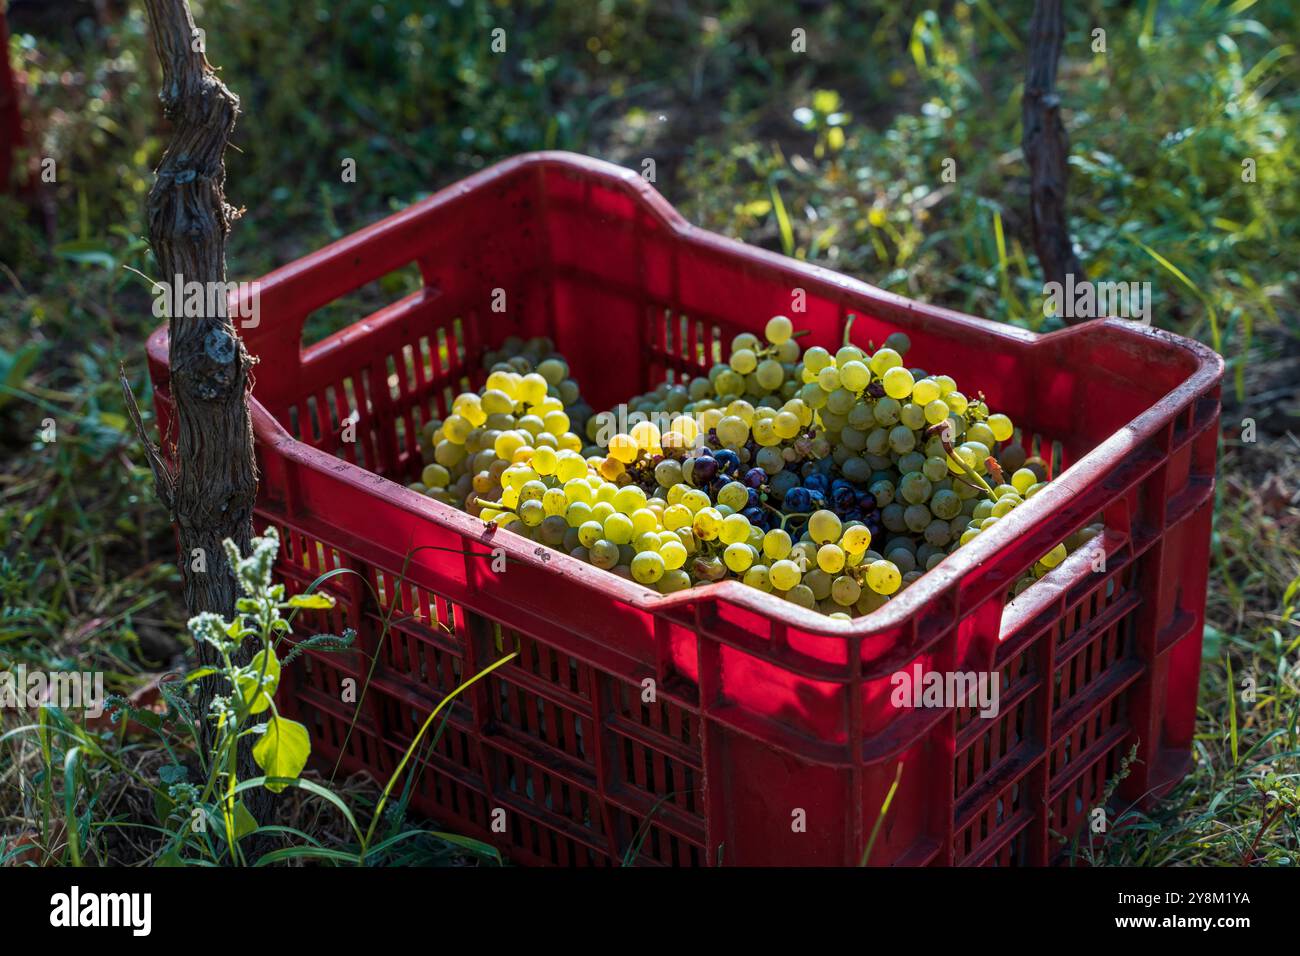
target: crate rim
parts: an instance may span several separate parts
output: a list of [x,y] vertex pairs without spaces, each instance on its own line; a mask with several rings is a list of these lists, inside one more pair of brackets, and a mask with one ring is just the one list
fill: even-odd
[[[1188,353],[1195,366],[1182,382],[1054,478],[1043,491],[927,573],[897,597],[871,613],[845,623],[730,579],[665,595],[552,550],[543,562],[534,542],[509,533],[498,534],[468,513],[428,498],[396,482],[294,438],[252,393],[248,399],[255,440],[267,449],[309,469],[330,473],[334,478],[484,546],[503,547],[508,557],[584,583],[637,609],[654,614],[724,601],[822,638],[861,639],[904,626],[927,605],[958,589],[966,575],[993,561],[1010,543],[1046,524],[1056,507],[1084,494],[1114,470],[1121,459],[1172,421],[1179,410],[1214,387],[1223,378],[1224,358],[1203,343],[1173,333],[1114,318],[1099,318],[1050,333],[1040,333],[901,297],[858,279],[740,242],[691,224],[637,172],[592,157],[561,151],[537,151],[503,160],[301,258],[279,267],[257,280],[262,289],[292,282],[327,263],[340,262],[377,237],[428,216],[466,194],[531,168],[540,171],[553,168],[594,177],[625,192],[677,240],[769,268],[795,273],[835,290],[842,303],[851,297],[858,303],[850,311],[871,307],[890,313],[909,312],[968,326],[1027,350],[1078,336],[1105,334],[1152,341]],[[147,338],[146,349],[150,361],[169,370],[169,329],[165,323]],[[301,319],[294,330],[301,360],[329,348],[356,323],[308,347],[301,346]],[[228,304],[234,310],[249,287],[233,289]],[[395,303],[356,321],[361,323],[394,307]],[[970,610],[956,607],[958,619]]]

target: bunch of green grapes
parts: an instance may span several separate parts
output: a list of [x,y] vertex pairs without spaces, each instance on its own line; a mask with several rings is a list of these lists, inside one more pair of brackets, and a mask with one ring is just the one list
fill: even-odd
[[[745,332],[732,340],[729,360],[690,380],[667,381],[630,401],[624,409],[590,415],[564,363],[543,340],[510,344],[497,355],[483,391],[458,395],[448,420],[427,425],[424,446],[432,460],[415,487],[497,525],[664,593],[731,579],[843,620],[871,613],[1047,484],[1046,466],[1016,443],[1012,420],[959,390],[954,378],[905,365],[909,339],[895,332],[878,348],[801,349],[790,319],[776,315],[766,325],[764,339]],[[1017,595],[1098,530],[1092,526],[1048,552],[1015,588]]]
[[480,507],[475,500],[483,496],[495,500],[507,492],[500,479],[514,461],[540,456],[538,467],[553,474],[559,459],[579,462],[584,474],[587,464],[579,453],[583,443],[573,428],[582,429],[590,414],[563,358],[556,354],[549,339],[537,338],[525,342],[513,337],[507,340],[500,352],[488,352],[489,375],[482,390],[456,395],[446,420],[432,419],[422,427],[421,453],[425,463],[420,479],[408,486],[437,500],[478,514]]

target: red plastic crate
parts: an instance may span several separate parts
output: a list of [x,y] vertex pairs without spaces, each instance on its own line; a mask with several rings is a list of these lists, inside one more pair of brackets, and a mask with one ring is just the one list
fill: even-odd
[[[515,648],[521,655],[458,698],[437,749],[428,754],[413,790],[413,807],[457,831],[496,843],[518,863],[575,865],[621,863],[645,827],[638,864],[857,864],[901,763],[898,788],[871,853],[871,864],[1048,864],[1099,801],[1131,747],[1138,754],[1114,799],[1146,805],[1186,773],[1196,711],[1222,359],[1196,342],[1114,319],[1043,336],[906,300],[846,277],[692,228],[635,173],[569,153],[537,153],[506,161],[262,279],[260,325],[243,336],[259,359],[253,413],[261,473],[258,519],[282,533],[281,576],[295,590],[335,567],[358,571],[328,581],[340,604],[299,629],[357,629],[357,654],[310,654],[286,673],[283,708],[308,724],[319,762],[387,777],[428,712],[459,682]],[[446,413],[453,394],[482,382],[481,354],[511,334],[551,336],[596,409],[624,400],[670,373],[694,375],[721,358],[734,333],[757,330],[772,313],[792,314],[811,344],[837,344],[851,312],[858,345],[902,329],[913,341],[908,363],[950,374],[1015,420],[1025,446],[1053,461],[1054,482],[875,614],[841,623],[731,581],[665,596],[541,547],[404,488],[422,466],[416,442],[422,420]],[[890,706],[890,675],[919,661],[929,670],[997,670],[1003,679],[1000,716]],[[413,261],[424,287],[313,346],[300,342],[310,312]],[[1042,553],[1101,513],[1107,533],[1012,602],[1007,589]],[[165,328],[148,342],[162,430],[171,435]],[[342,702],[341,680],[371,677],[360,706]],[[341,442],[345,417],[359,415],[355,444]],[[508,312],[491,312],[493,289],[506,290]],[[491,570],[491,548],[505,548],[507,571]],[[656,702],[642,703],[645,680],[654,681]],[[806,312],[791,311],[795,289],[806,297]],[[1105,572],[1094,571],[1095,547],[1105,549]]]

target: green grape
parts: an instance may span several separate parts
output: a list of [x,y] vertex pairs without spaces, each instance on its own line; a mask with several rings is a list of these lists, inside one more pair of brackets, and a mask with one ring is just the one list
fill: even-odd
[[803,358],[805,368],[815,375],[825,368],[831,365],[832,359],[828,351],[820,346],[814,346],[805,351]]
[[928,527],[932,520],[932,515],[928,507],[923,504],[911,504],[904,509],[903,522],[907,530],[917,533],[921,533]]
[[689,526],[693,520],[693,515],[689,508],[682,504],[669,505],[663,512],[662,521],[665,528],[671,531],[675,531],[681,528]]
[[869,455],[882,456],[889,450],[889,429],[880,426],[867,433],[864,449]]
[[691,580],[688,574],[680,569],[673,569],[665,572],[656,585],[657,590],[663,594],[667,594],[689,589],[691,585]]
[[783,411],[774,417],[773,422],[774,429],[779,439],[786,440],[795,438],[802,427],[799,416],[793,412]]
[[870,372],[867,366],[858,360],[851,360],[840,366],[840,381],[842,386],[851,392],[860,393],[866,388],[870,381]]
[[[843,387],[838,387],[828,394],[825,408],[835,415],[843,417],[853,408],[856,401],[854,393]],[[848,422],[846,418],[841,423],[841,427]]]
[[803,574],[801,583],[810,588],[816,601],[821,601],[829,598],[832,582],[832,576],[817,566]]
[[632,539],[634,532],[634,526],[631,518],[624,514],[615,512],[605,519],[603,525],[604,537],[617,545],[629,544]]
[[859,484],[867,481],[872,473],[871,465],[861,457],[853,457],[846,460],[842,466],[842,471],[846,479]]
[[908,402],[901,407],[899,418],[902,425],[914,431],[923,428],[926,422],[924,408],[914,403]]
[[898,487],[899,495],[910,504],[920,504],[928,500],[932,492],[933,484],[922,472],[914,471],[904,475],[900,481]]
[[772,563],[769,568],[769,578],[774,588],[783,591],[787,591],[799,584],[802,574],[797,564],[791,560],[782,559]]
[[817,553],[817,562],[819,567],[828,574],[836,574],[844,568],[846,560],[845,552],[836,544],[829,543],[821,545]]
[[842,524],[839,517],[832,511],[823,509],[814,512],[811,516],[808,523],[808,530],[814,541],[820,545],[838,540],[842,532]]
[[949,415],[949,406],[942,400],[937,399],[924,405],[924,416],[926,422],[933,425],[944,421]]
[[900,542],[899,546],[888,551],[886,555],[886,560],[895,565],[901,573],[905,575],[916,569],[917,564],[915,554]]
[[793,543],[789,534],[785,530],[777,528],[766,532],[763,541],[763,552],[765,556],[773,561],[778,561],[787,557],[791,551]]
[[969,442],[978,442],[986,447],[990,447],[997,442],[992,429],[986,424],[982,422],[976,422],[968,427],[965,438]]
[[913,378],[907,368],[895,367],[888,370],[880,379],[880,384],[884,385],[885,393],[891,398],[903,399],[910,395],[913,384]]
[[1009,496],[1005,496],[994,503],[991,511],[991,515],[999,518],[1004,517],[1008,514],[1021,503],[1019,499]]
[[544,518],[538,527],[537,540],[541,543],[550,547],[558,548],[562,545],[569,530],[568,525],[564,518],[556,515],[552,515]]
[[882,479],[872,483],[869,488],[870,492],[876,500],[877,507],[881,509],[885,508],[893,502],[896,492],[895,485],[887,479]]
[[847,448],[855,452],[861,451],[866,447],[867,435],[863,432],[851,427],[845,427],[840,434],[840,442]]
[[643,551],[638,553],[633,557],[630,567],[633,578],[641,584],[653,584],[663,576],[666,570],[666,564],[660,553],[656,551]]
[[724,561],[729,569],[737,573],[741,573],[747,570],[754,562],[754,551],[748,544],[740,543],[733,543],[728,545],[724,552]]
[[442,488],[447,486],[451,480],[450,471],[441,465],[434,463],[424,467],[421,477],[421,482],[431,488]]
[[770,580],[768,567],[761,564],[754,564],[745,571],[742,580],[747,585],[769,593],[773,588]]
[[659,538],[657,533],[650,531],[635,535],[632,544],[634,551],[638,553],[644,551],[659,551],[662,543]]
[[878,377],[882,377],[886,372],[903,364],[901,354],[896,350],[890,347],[883,347],[875,352],[871,357],[868,363],[870,370]]
[[878,609],[889,601],[887,596],[878,593],[868,587],[862,589],[861,595],[855,605],[855,610],[861,615],[867,615]]
[[630,516],[633,522],[634,532],[638,534],[660,530],[660,519],[656,511],[649,507],[644,507],[632,512]]
[[748,489],[743,483],[732,481],[722,487],[718,493],[717,498],[718,503],[723,504],[737,511],[741,510],[748,505]]
[[929,504],[931,512],[937,517],[946,521],[956,518],[962,508],[962,502],[959,496],[951,490],[941,489],[934,492]]
[[948,521],[936,518],[925,527],[923,532],[926,542],[935,547],[942,547],[948,544],[951,539]]
[[743,514],[730,514],[723,519],[718,535],[719,540],[728,545],[747,541],[752,526]]
[[932,482],[939,482],[948,476],[948,467],[945,457],[935,456],[931,456],[926,459],[920,470],[924,476]]
[[612,503],[619,512],[629,515],[635,511],[645,506],[647,499],[645,492],[637,485],[628,485],[616,490]]
[[761,447],[755,456],[754,463],[765,471],[768,475],[773,476],[780,474],[785,466],[785,461],[780,449],[775,447]]
[[868,565],[866,571],[866,582],[869,588],[879,594],[884,595],[890,595],[897,591],[901,584],[901,573],[898,567],[890,561],[884,560],[877,560]]
[[716,539],[722,527],[723,517],[715,508],[705,507],[695,514],[692,527],[694,533],[699,540],[710,541]]
[[826,405],[827,393],[814,381],[801,387],[798,392],[799,399],[812,409],[820,409]]
[[924,378],[914,384],[912,395],[913,401],[919,405],[924,406],[935,400],[940,399],[942,395],[940,383],[933,378]]
[[585,479],[577,478],[566,482],[563,489],[567,498],[571,502],[580,502],[590,505],[595,503],[595,494],[589,483]]
[[894,350],[901,355],[905,354],[910,350],[911,346],[910,338],[904,333],[900,331],[889,334],[885,340],[885,346]]
[[863,554],[871,543],[871,531],[865,526],[860,524],[851,526],[845,529],[840,540],[840,545],[847,554],[852,555]]
[[782,315],[776,315],[769,319],[765,327],[765,338],[774,345],[779,345],[791,339],[794,331],[793,324],[790,319]]
[[591,563],[596,566],[607,570],[614,567],[618,563],[619,555],[618,545],[603,538],[593,543],[589,548]]
[[681,503],[689,509],[693,514],[697,514],[703,509],[708,507],[711,503],[708,495],[704,492],[698,489],[689,489],[682,497]]
[[546,485],[542,482],[538,480],[531,480],[526,482],[519,490],[519,499],[521,502],[528,501],[540,501],[544,495],[547,489]]
[[1011,483],[1018,493],[1023,496],[1028,492],[1029,488],[1038,483],[1037,475],[1032,470],[1025,468],[1021,468],[1012,475]]
[[435,463],[449,469],[454,468],[463,462],[467,454],[463,445],[455,443],[444,438],[436,444],[434,452]]
[[1003,414],[993,414],[988,417],[987,424],[992,433],[995,440],[999,442],[1009,440],[1012,436],[1014,431],[1014,427],[1010,418]]
[[665,458],[655,466],[654,474],[657,484],[664,488],[671,488],[683,481],[681,463],[674,459]]
[[829,365],[821,370],[817,376],[817,380],[818,384],[822,390],[828,393],[832,392],[840,387],[840,378],[838,369],[833,365]]
[[529,527],[537,527],[546,517],[544,508],[539,500],[522,502],[517,509],[519,520]]
[[802,607],[810,610],[814,608],[817,600],[811,588],[803,584],[798,584],[788,590],[785,596],[790,602]]
[[898,454],[904,454],[913,450],[916,441],[914,431],[901,423],[889,431],[889,443],[891,450]]
[[733,371],[742,375],[746,375],[753,372],[757,365],[757,359],[754,351],[748,348],[742,348],[732,352],[729,362],[730,366]]
[[688,552],[680,540],[674,539],[662,543],[659,550],[666,570],[676,570],[684,565],[688,556]]
[[692,571],[698,580],[706,582],[713,582],[721,580],[726,576],[727,569],[723,561],[713,555],[703,555],[696,558],[692,563]]
[[875,404],[873,411],[873,415],[878,423],[883,426],[891,426],[897,423],[900,418],[902,406],[898,400],[887,396],[879,399]]
[[[716,391],[719,396],[740,394],[744,388],[744,381],[743,377],[730,369],[725,369],[717,378],[714,384]],[[752,353],[750,353],[750,360],[754,359]]]
[[760,386],[768,391],[772,391],[780,387],[784,378],[784,370],[780,362],[773,359],[766,359],[760,363],[754,373],[755,379]]
[[584,502],[574,502],[568,506],[565,513],[566,521],[572,528],[579,528],[586,523],[600,523],[592,521],[593,517],[592,507]]
[[729,415],[722,418],[718,423],[715,429],[719,442],[725,447],[736,449],[744,445],[749,436],[750,428],[742,418],[734,415]]
[[1067,556],[1067,552],[1064,544],[1058,544],[1046,555],[1040,561],[1046,568],[1051,569],[1059,565]]
[[833,580],[831,588],[831,598],[839,605],[847,607],[853,605],[858,601],[862,590],[860,585],[853,577],[846,575],[840,575]]
[[775,425],[772,419],[760,419],[755,421],[752,430],[754,440],[761,446],[771,446],[779,443],[780,439],[776,432]]

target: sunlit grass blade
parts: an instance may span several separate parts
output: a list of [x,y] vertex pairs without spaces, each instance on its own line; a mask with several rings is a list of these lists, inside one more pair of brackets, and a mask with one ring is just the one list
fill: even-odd
[[1222,353],[1222,344],[1217,312],[1212,302],[1192,280],[1181,270],[1161,254],[1136,238],[1130,236],[1128,238],[1184,284],[1205,306],[1211,329],[1212,345],[1216,352]]
[[880,812],[874,824],[866,845],[863,851],[859,865],[865,867],[868,863],[873,848],[881,828],[900,784],[904,766],[901,761],[897,766],[895,777],[882,804]]
[[361,843],[360,861],[364,862],[368,844],[382,815],[390,794],[393,788],[419,744],[439,713],[453,701],[460,693],[518,656],[518,651],[514,651],[493,663],[456,687],[437,705],[425,720],[390,777],[377,804],[369,827]]

